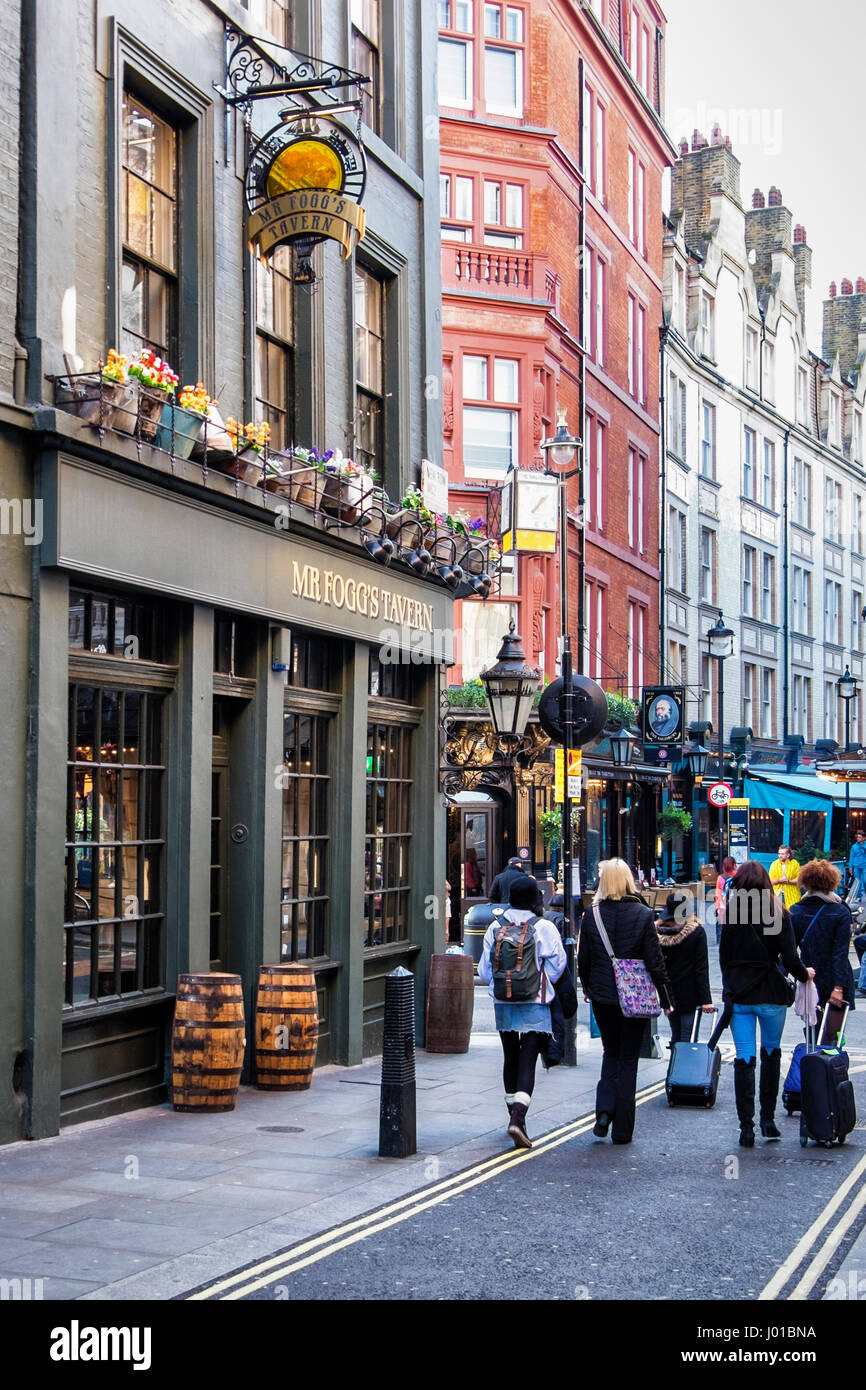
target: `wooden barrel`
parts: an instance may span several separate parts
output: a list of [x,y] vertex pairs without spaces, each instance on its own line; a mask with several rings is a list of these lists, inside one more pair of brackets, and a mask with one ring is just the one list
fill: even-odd
[[181,974],[178,978],[177,997],[172,1037],[171,1101],[176,1111],[228,1112],[234,1109],[244,1057],[245,1037],[244,1009],[241,979],[238,975],[213,972],[197,974]]
[[318,1040],[318,1021],[317,998],[314,972],[306,965],[297,962],[260,966],[256,1008],[255,1048],[256,1085],[259,1089],[287,1091],[306,1090],[311,1084]]
[[426,1051],[434,1053],[468,1053],[474,1005],[474,963],[470,956],[444,953],[432,955],[426,1014]]

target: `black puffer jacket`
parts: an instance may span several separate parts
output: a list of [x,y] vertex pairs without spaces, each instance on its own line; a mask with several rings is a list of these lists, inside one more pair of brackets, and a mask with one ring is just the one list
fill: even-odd
[[790,911],[796,940],[804,965],[815,968],[815,981],[821,1005],[825,1004],[835,986],[841,986],[846,1003],[853,1008],[855,1003],[853,974],[849,959],[852,920],[849,906],[834,896],[835,900],[807,893]]
[[696,917],[681,925],[665,921],[657,924],[657,932],[670,979],[676,1010],[680,1013],[693,1013],[703,1005],[712,1003],[709,975],[708,949],[706,932]]
[[[619,958],[643,960],[658,991],[662,1008],[675,1008],[669,979],[655,927],[653,913],[640,897],[629,895],[620,900],[605,899],[600,905],[601,917],[615,955]],[[612,965],[594,920],[593,907],[588,907],[581,922],[578,950],[578,970],[583,992],[591,1001],[602,1004],[619,1004]]]

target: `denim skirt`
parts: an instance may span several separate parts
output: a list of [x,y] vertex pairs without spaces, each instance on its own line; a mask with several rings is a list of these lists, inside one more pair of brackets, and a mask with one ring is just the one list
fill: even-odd
[[516,1032],[520,1034],[531,1032],[546,1034],[552,1034],[551,1013],[549,1005],[541,1003],[494,1001],[496,1029],[500,1032]]

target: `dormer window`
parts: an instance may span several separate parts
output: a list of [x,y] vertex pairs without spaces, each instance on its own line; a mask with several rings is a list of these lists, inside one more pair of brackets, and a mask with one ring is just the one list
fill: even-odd
[[840,398],[835,392],[831,392],[829,398],[829,416],[828,443],[836,448],[841,447],[841,405]]

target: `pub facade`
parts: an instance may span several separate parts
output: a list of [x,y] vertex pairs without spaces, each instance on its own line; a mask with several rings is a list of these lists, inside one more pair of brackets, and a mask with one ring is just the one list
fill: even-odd
[[[385,976],[399,964],[413,971],[422,1003],[430,954],[444,945],[445,838],[437,791],[439,690],[450,652],[454,587],[385,534],[388,505],[419,479],[421,459],[440,462],[441,406],[428,381],[440,368],[438,215],[425,201],[437,175],[438,147],[429,137],[436,16],[426,0],[408,25],[400,3],[131,3],[45,3],[23,15],[19,88],[8,95],[23,150],[13,220],[0,220],[7,276],[0,291],[0,691],[6,715],[0,733],[9,786],[0,849],[4,896],[0,957],[0,1140],[44,1137],[66,1124],[164,1100],[168,1039],[178,972],[218,970],[241,975],[249,1024],[259,964],[300,959],[314,968],[320,1016],[319,1062],[353,1064],[380,1050]],[[360,106],[331,144],[366,150],[365,234],[254,257],[247,244],[249,148],[287,103],[241,104],[230,60],[248,40],[282,86],[300,72],[360,83]],[[143,385],[121,401],[103,366],[146,353],[175,370],[179,385],[152,430],[142,413]],[[181,445],[181,387],[215,396],[192,450]],[[375,505],[346,491],[349,475],[376,479]],[[350,89],[329,84],[301,102],[338,105]],[[327,451],[352,472],[323,473]],[[52,98],[61,81],[73,110]],[[297,458],[313,460],[298,482]]]

